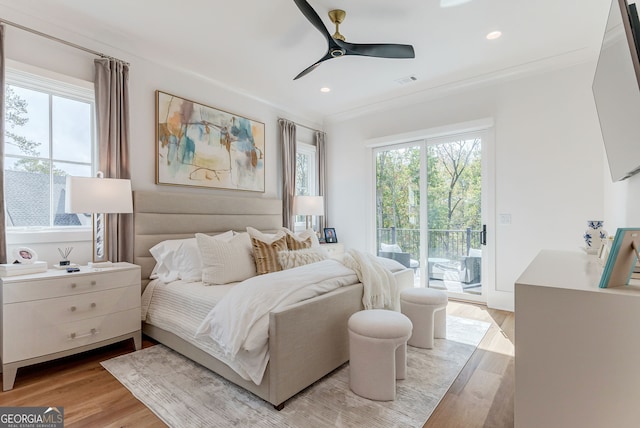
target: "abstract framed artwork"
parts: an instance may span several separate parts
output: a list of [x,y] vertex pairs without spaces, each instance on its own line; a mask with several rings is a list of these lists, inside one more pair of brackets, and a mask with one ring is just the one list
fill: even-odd
[[156,184],[187,186],[265,192],[265,127],[263,123],[156,90]]

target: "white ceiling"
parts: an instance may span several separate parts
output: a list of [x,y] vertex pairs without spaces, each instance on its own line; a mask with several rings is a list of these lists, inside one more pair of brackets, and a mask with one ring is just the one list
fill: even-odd
[[[333,34],[333,27],[327,15],[328,10],[339,8],[347,11],[347,17],[339,29],[350,43],[392,43],[413,44],[416,54],[416,59],[385,59],[350,56],[326,61],[310,74],[296,81],[292,78],[326,54],[326,40],[305,18],[292,0],[216,0],[108,0],[98,1],[76,0],[0,0],[0,5],[131,54],[162,62],[170,61],[174,66],[187,69],[289,111],[316,118],[337,116],[409,96],[413,97],[462,83],[483,81],[532,69],[544,69],[558,64],[597,59],[610,0],[472,0],[456,6],[442,7],[441,3],[454,3],[462,0],[308,0]],[[485,35],[492,30],[501,30],[504,36],[494,41],[485,40]],[[401,86],[395,80],[414,75],[418,81]],[[319,91],[322,86],[329,86],[332,92],[324,94]]]

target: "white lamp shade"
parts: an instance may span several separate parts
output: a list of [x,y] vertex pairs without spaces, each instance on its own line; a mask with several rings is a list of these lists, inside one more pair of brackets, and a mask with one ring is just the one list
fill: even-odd
[[324,198],[321,196],[294,196],[294,214],[299,215],[324,215]]
[[133,213],[132,199],[131,181],[127,179],[97,178],[93,177],[78,177],[66,176],[65,212],[70,213]]

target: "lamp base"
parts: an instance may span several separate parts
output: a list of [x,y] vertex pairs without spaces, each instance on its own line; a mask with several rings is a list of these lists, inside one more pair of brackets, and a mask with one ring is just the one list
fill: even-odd
[[105,261],[103,262],[88,262],[88,267],[91,268],[103,268],[112,267],[113,265],[114,264],[110,261]]

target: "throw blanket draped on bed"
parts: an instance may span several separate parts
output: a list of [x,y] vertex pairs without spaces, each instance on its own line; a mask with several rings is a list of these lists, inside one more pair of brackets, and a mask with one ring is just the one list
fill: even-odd
[[382,264],[379,258],[370,254],[351,249],[348,251],[343,260],[344,265],[355,271],[360,281],[364,285],[363,300],[363,306],[367,309],[387,309],[400,311],[399,289],[394,276],[391,271]]
[[243,368],[254,383],[260,384],[269,359],[268,344],[269,312],[325,293],[340,287],[357,283],[358,279],[354,271],[335,260],[325,260],[320,262],[282,271],[250,278],[233,287],[225,297],[211,310],[198,329],[195,336],[208,335],[224,350],[227,357]]

